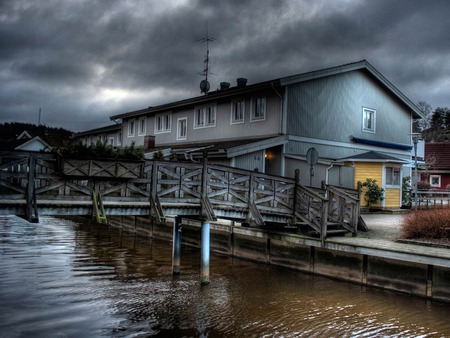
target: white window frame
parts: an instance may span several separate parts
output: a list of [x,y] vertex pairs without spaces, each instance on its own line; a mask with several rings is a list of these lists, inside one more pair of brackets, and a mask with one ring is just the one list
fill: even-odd
[[[240,124],[244,123],[245,117],[245,101],[244,99],[240,99],[238,100],[232,101],[231,106],[231,124]],[[239,106],[239,113],[243,116],[239,119],[235,118],[238,112],[238,104]]]
[[[371,133],[375,133],[376,131],[376,110],[371,108],[363,107],[362,108],[362,131],[364,132]],[[369,119],[366,117],[368,116],[372,117]],[[368,124],[369,120],[372,123]]]
[[171,132],[172,118],[172,114],[170,113],[166,113],[162,114],[159,114],[155,116],[155,134],[166,133],[167,133]]
[[117,146],[121,146],[122,144],[122,131],[119,131],[117,137]]
[[[440,188],[441,186],[441,175],[430,175],[429,178],[430,187],[436,188]],[[438,184],[434,183],[433,184],[433,179],[437,179],[438,180]]]
[[[255,122],[264,121],[266,120],[267,108],[267,101],[265,96],[261,96],[254,98],[252,101],[250,122]],[[259,102],[262,102],[262,112],[260,111],[261,103]],[[257,115],[258,112],[258,117]]]
[[[187,138],[187,125],[188,121],[187,117],[182,117],[184,118],[178,118],[177,121],[177,140],[186,140]],[[184,120],[184,128],[183,128],[182,124]],[[183,130],[184,129],[184,133]]]
[[[401,166],[391,165],[386,165],[384,168],[384,172],[385,178],[384,176],[385,182],[385,186],[389,188],[400,188],[402,184],[402,171]],[[396,171],[398,173],[398,177],[397,178],[398,182],[393,182],[393,177],[394,179]],[[388,175],[388,169],[392,169],[391,170],[389,174],[391,175]],[[388,182],[388,177],[390,181]]]
[[131,119],[129,120],[128,121],[128,137],[134,137],[135,135],[135,127],[136,129],[135,123],[135,119]]
[[217,108],[216,104],[212,104],[214,105],[207,105],[195,107],[194,114],[194,129],[206,128],[211,127],[215,127],[216,125]]
[[109,137],[108,140],[108,145],[109,145],[113,147],[114,147],[114,137]]
[[142,136],[146,135],[146,117],[142,117],[139,119],[138,134],[140,136]]

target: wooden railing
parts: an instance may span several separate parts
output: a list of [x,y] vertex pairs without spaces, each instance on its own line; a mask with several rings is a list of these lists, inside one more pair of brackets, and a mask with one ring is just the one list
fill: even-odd
[[327,188],[328,197],[330,201],[329,214],[329,221],[336,222],[341,226],[349,231],[353,234],[356,235],[358,227],[358,222],[360,214],[359,199],[359,194],[357,190],[344,189],[329,185]]
[[[419,190],[417,193],[417,209],[425,209],[446,208],[450,208],[450,191],[428,190]],[[414,202],[415,198],[414,193],[412,193],[411,196]]]
[[47,212],[55,214],[68,212],[77,208],[86,212],[90,212],[100,205],[102,214],[113,213],[115,209],[128,214],[136,213],[139,207],[140,214],[150,215],[161,221],[167,216],[189,215],[208,220],[219,218],[231,219],[259,226],[274,224],[295,226],[300,223],[309,225],[324,241],[329,223],[338,223],[352,233],[356,233],[359,210],[359,201],[355,195],[355,191],[345,191],[339,188],[328,186],[326,191],[307,187],[298,183],[298,178],[292,179],[213,164],[163,161],[146,161],[134,162],[128,165],[124,162],[116,163],[109,163],[105,160],[64,161],[65,165],[54,154],[14,152],[0,152],[0,200],[1,208],[20,211],[20,207],[12,208],[11,205],[21,205],[28,219],[36,218],[38,211],[46,207]]

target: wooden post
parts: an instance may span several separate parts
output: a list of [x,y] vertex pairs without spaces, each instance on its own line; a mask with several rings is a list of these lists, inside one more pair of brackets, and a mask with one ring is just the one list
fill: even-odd
[[299,169],[295,169],[295,178],[294,194],[293,199],[292,218],[292,224],[295,225],[296,225],[297,221],[296,211],[297,203],[297,192],[299,188],[300,176],[300,171]]
[[36,163],[36,159],[34,155],[30,153],[29,161],[28,166],[28,178],[26,194],[26,210],[27,220],[31,223],[37,223],[38,221],[37,205],[35,193],[35,179]]
[[203,221],[201,227],[201,284],[209,284],[209,276],[210,256],[210,225],[209,221]]
[[174,275],[179,275],[180,273],[181,259],[181,232],[182,228],[181,221],[181,217],[177,216],[175,220],[173,227],[173,241],[172,262],[172,270]]
[[322,206],[321,223],[321,232],[320,237],[321,235],[321,241],[322,247],[324,247],[325,241],[327,234],[328,216],[329,200],[326,200],[322,202]]

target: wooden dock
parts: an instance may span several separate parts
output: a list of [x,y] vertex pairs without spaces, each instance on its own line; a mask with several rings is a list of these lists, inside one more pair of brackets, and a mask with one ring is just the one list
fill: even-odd
[[219,219],[233,220],[244,225],[260,227],[277,226],[281,228],[291,228],[302,229],[323,240],[334,233],[350,232],[356,234],[360,212],[359,191],[329,186],[324,190],[315,189],[298,184],[298,178],[287,178],[213,164],[201,163],[165,161],[122,161],[102,159],[63,159],[54,154],[26,152],[0,152],[0,214],[14,214],[24,216],[30,221],[37,220],[40,215],[87,215],[96,217],[99,222],[105,221],[108,215],[146,215],[158,221],[164,221],[165,217],[189,217],[201,220],[213,221]]

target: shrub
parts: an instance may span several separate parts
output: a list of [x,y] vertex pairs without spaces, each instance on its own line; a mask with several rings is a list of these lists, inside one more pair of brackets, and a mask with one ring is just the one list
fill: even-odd
[[408,239],[417,239],[421,238],[426,239],[441,239],[450,240],[450,209],[435,209],[433,210],[420,210],[412,212],[404,216],[401,228],[402,232],[402,237]]
[[403,177],[402,182],[402,206],[406,208],[411,208],[412,204],[411,189],[411,177],[409,176],[405,177]]
[[431,186],[429,182],[425,181],[421,181],[417,182],[417,189],[420,190],[429,190]]
[[369,207],[384,199],[383,195],[384,193],[384,189],[379,187],[375,179],[367,178],[365,182],[360,184],[361,186],[366,188],[365,195],[365,199],[367,203],[366,207]]

